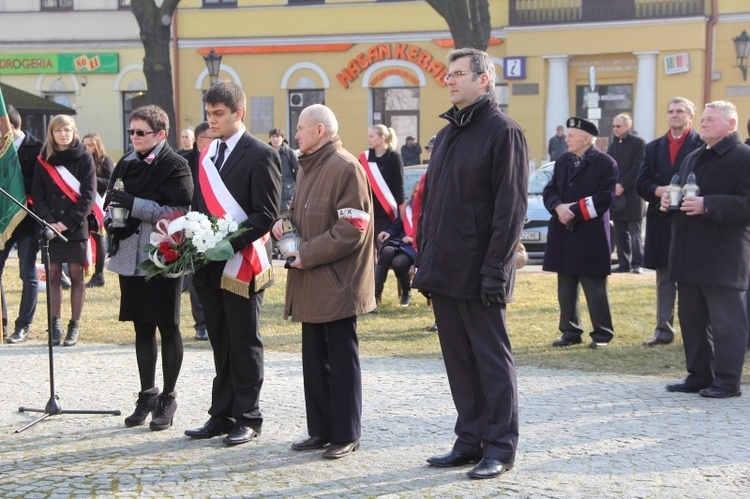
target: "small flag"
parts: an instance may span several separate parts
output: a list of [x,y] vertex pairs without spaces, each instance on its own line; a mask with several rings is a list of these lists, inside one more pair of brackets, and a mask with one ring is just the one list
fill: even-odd
[[[0,91],[0,187],[17,200],[25,205],[26,195],[19,161],[14,142],[13,132],[1,90]],[[4,247],[11,234],[26,214],[23,210],[4,194],[0,193],[0,249]]]

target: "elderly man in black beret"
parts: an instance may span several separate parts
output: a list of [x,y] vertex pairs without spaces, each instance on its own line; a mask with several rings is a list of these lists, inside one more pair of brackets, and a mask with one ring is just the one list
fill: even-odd
[[601,151],[594,145],[599,129],[592,123],[579,117],[572,117],[567,121],[568,133],[565,139],[569,149],[556,160],[552,178],[543,191],[544,205],[552,215],[549,225],[548,239],[542,270],[558,272],[558,297],[560,309],[559,328],[563,336],[552,344],[555,348],[581,344],[583,331],[580,315],[578,288],[582,287],[587,301],[592,327],[590,348],[605,348],[614,335],[607,293],[607,277],[610,273],[610,238],[609,209],[613,201],[618,174],[617,164],[611,157]]

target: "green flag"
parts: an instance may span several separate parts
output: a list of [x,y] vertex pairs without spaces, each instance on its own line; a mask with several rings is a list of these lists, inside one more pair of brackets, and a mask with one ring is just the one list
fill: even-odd
[[[0,89],[0,187],[17,200],[25,205],[26,195],[20,165],[14,142],[13,132],[2,94]],[[13,231],[26,214],[23,210],[4,194],[0,193],[0,249],[4,247],[6,242],[10,237]]]

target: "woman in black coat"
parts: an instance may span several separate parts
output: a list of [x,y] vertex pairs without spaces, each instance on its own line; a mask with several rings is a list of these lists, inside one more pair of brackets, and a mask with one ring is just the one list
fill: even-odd
[[395,200],[396,206],[393,218],[389,217],[380,199],[374,194],[374,212],[375,234],[387,230],[398,215],[397,209],[404,201],[403,178],[403,163],[400,155],[396,150],[398,140],[394,130],[383,125],[379,124],[371,127],[368,131],[368,162],[377,164],[378,169]]
[[[183,281],[182,277],[155,277],[147,281],[144,270],[139,265],[149,258],[142,248],[149,243],[151,234],[160,219],[187,212],[193,195],[194,184],[187,160],[172,150],[166,140],[170,123],[165,112],[157,106],[150,105],[135,109],[131,114],[129,134],[134,149],[121,159],[115,167],[105,201],[105,207],[110,203],[117,204],[131,211],[125,228],[111,228],[109,217],[105,217],[105,226],[112,237],[108,269],[119,274],[120,294],[119,321],[133,321],[135,333],[135,346],[140,385],[135,411],[125,419],[125,426],[132,427],[142,425],[151,413],[150,430],[166,430],[172,425],[177,406],[175,389],[182,363],[184,350],[180,330],[180,297]],[[162,375],[163,389],[161,394],[156,386],[156,367],[159,351],[156,335],[157,327],[161,338]],[[123,179],[124,190],[112,190],[117,179]]]
[[[89,133],[83,137],[83,143],[87,151],[92,155],[96,167],[97,187],[97,193],[103,198],[110,180],[114,166],[112,159],[107,154],[100,135],[96,133]],[[95,271],[92,277],[86,285],[87,288],[104,286],[105,282],[104,277],[103,270],[106,257],[106,246],[103,228],[95,227],[91,227],[91,237],[95,245]]]
[[74,346],[78,340],[80,319],[85,300],[84,268],[90,257],[88,216],[93,208],[96,191],[96,173],[93,159],[79,140],[75,122],[69,115],[57,115],[50,121],[47,132],[47,138],[37,162],[32,184],[32,198],[35,213],[63,234],[68,242],[53,238],[49,246],[50,263],[49,276],[50,307],[53,316],[52,333],[52,345],[59,345],[62,337],[61,304],[62,289],[61,285],[62,263],[68,263],[71,283],[71,316],[63,346]]

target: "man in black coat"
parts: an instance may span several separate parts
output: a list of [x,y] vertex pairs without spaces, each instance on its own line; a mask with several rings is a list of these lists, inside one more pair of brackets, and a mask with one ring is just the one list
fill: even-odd
[[616,160],[618,168],[618,179],[615,190],[615,200],[611,208],[611,218],[614,224],[614,231],[617,248],[618,266],[613,272],[625,272],[642,273],[643,261],[643,253],[641,232],[642,220],[646,213],[644,200],[638,195],[635,187],[637,176],[643,159],[645,144],[644,140],[632,134],[632,121],[629,115],[619,114],[613,120],[613,127],[614,138],[606,152]]
[[[669,278],[678,283],[678,312],[684,345],[688,376],[683,381],[666,385],[669,392],[699,393],[702,397],[727,398],[741,395],[740,385],[748,334],[748,325],[745,307],[745,295],[750,277],[750,147],[741,143],[737,130],[738,118],[736,107],[728,101],[715,101],[707,105],[701,116],[700,136],[706,144],[691,153],[680,165],[680,180],[684,186],[689,173],[694,173],[700,192],[696,195],[684,194],[679,210],[672,212],[672,234],[669,263]],[[665,192],[661,201],[660,211],[669,212],[669,196]]]
[[[192,209],[217,217],[217,207],[231,214],[237,205],[246,217],[244,221],[234,217],[246,231],[204,254],[213,261],[195,272],[193,282],[203,305],[210,342],[213,350],[216,373],[213,384],[210,418],[202,427],[184,432],[187,436],[198,439],[209,438],[230,432],[224,439],[226,446],[248,442],[260,434],[263,420],[259,405],[259,396],[263,381],[263,346],[259,330],[263,290],[270,282],[271,269],[267,265],[270,260],[270,243],[258,249],[256,241],[266,235],[277,216],[281,189],[281,168],[278,153],[269,145],[250,135],[243,124],[246,107],[245,91],[233,83],[223,82],[212,86],[203,97],[208,124],[216,140],[201,153],[198,184]],[[247,256],[267,263],[259,274],[253,266],[251,282],[244,282],[241,272],[235,273],[229,263],[238,262],[237,257],[251,250],[252,255]]]
[[563,336],[553,343],[553,347],[565,347],[581,343],[583,331],[581,324],[578,287],[582,287],[587,301],[592,327],[590,348],[605,348],[614,335],[607,292],[607,277],[610,273],[609,209],[612,204],[617,176],[617,165],[611,157],[601,151],[594,145],[599,129],[592,123],[576,116],[567,120],[568,131],[567,138],[568,150],[555,163],[552,177],[543,191],[543,199],[546,208],[552,215],[549,225],[547,245],[542,270],[558,272],[558,297],[560,308],[559,328]]
[[[30,326],[34,318],[37,304],[38,288],[38,279],[36,267],[37,255],[39,247],[38,239],[39,227],[36,222],[30,216],[26,216],[18,225],[0,253],[0,291],[2,303],[2,317],[4,336],[8,325],[5,294],[2,290],[2,276],[6,261],[15,242],[19,263],[19,272],[23,283],[18,316],[15,322],[14,332],[7,338],[7,342],[11,344],[24,342],[28,338]],[[21,167],[25,190],[29,199],[31,194],[33,176],[36,165],[36,160],[42,149],[42,142],[32,135],[21,130],[21,116],[15,108],[9,105],[7,111],[13,129],[14,141]]]
[[698,133],[690,127],[695,113],[695,105],[690,101],[682,97],[675,97],[669,101],[667,110],[669,130],[665,135],[649,143],[646,147],[644,157],[636,184],[637,193],[648,203],[646,219],[646,234],[644,254],[644,267],[656,270],[656,326],[653,337],[643,343],[650,347],[672,343],[674,336],[674,312],[677,290],[677,284],[668,279],[668,257],[671,238],[671,219],[660,214],[659,207],[662,196],[666,191],[674,174],[679,172],[680,163],[691,152],[703,144]]
[[438,333],[451,391],[458,414],[455,430],[457,438],[450,453],[426,459],[430,465],[438,467],[461,466],[479,461],[467,474],[472,478],[490,478],[499,476],[513,467],[517,447],[519,430],[516,371],[505,319],[506,303],[511,302],[515,275],[515,254],[527,207],[528,147],[521,127],[501,112],[494,96],[495,73],[494,64],[487,52],[466,48],[452,51],[448,56],[451,65],[445,78],[453,107],[441,116],[450,122],[437,134],[425,184],[418,233],[418,270],[412,285],[431,298],[439,329]]

